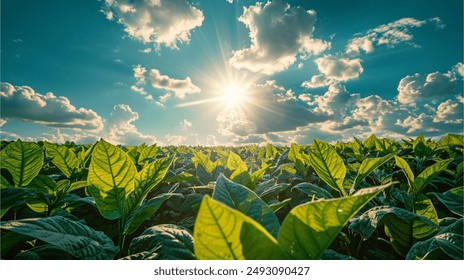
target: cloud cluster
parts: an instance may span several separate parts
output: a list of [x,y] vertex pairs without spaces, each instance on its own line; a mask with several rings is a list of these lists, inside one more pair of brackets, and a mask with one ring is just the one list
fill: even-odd
[[364,70],[361,64],[361,60],[359,58],[351,59],[347,57],[339,56],[327,55],[322,57],[315,60],[315,62],[321,74],[316,75],[311,78],[311,80],[303,82],[302,86],[308,88],[315,88],[346,81],[358,78],[363,71]]
[[130,106],[125,104],[120,104],[115,106],[106,123],[106,127],[107,133],[105,139],[110,142],[115,144],[128,145],[138,145],[142,143],[151,144],[155,143],[157,141],[156,137],[149,135],[144,134],[138,130],[136,126],[133,124],[139,117],[139,115],[136,111],[135,113]]
[[398,99],[402,104],[415,105],[419,100],[439,98],[442,98],[456,94],[457,84],[457,80],[454,72],[451,71],[447,73],[434,72],[426,75],[424,75],[417,73],[414,75],[405,77],[399,82],[398,89],[399,94]]
[[400,43],[407,43],[411,45],[416,46],[412,41],[413,37],[411,29],[420,27],[429,23],[434,25],[438,28],[445,28],[440,18],[435,18],[424,20],[419,20],[412,18],[402,18],[393,22],[388,23],[369,30],[364,34],[358,34],[352,39],[348,43],[346,50],[347,54],[356,56],[363,52],[368,54],[373,52],[376,46],[384,45],[391,48]]
[[154,43],[157,49],[162,45],[172,48],[178,48],[177,43],[188,43],[190,40],[190,36],[193,29],[201,26],[204,20],[203,12],[190,4],[187,0],[105,0],[103,11],[109,20],[114,20],[125,27],[125,32],[130,36],[144,43]]
[[131,90],[144,96],[146,99],[153,100],[153,96],[147,93],[145,89],[142,85],[146,84],[147,79],[149,81],[153,88],[163,90],[166,92],[163,95],[159,96],[159,102],[161,105],[171,98],[172,93],[179,99],[184,99],[188,95],[198,93],[202,90],[194,84],[189,76],[184,79],[178,79],[170,78],[169,76],[161,74],[159,70],[155,69],[148,70],[140,65],[138,65],[133,68],[134,76],[136,80],[136,85],[131,86]]
[[80,108],[79,109],[72,105],[68,98],[61,96],[56,96],[50,92],[43,95],[34,91],[30,86],[16,86],[2,81],[0,94],[1,100],[1,106],[2,118],[9,119],[16,119],[38,123],[53,127],[62,128],[66,128],[95,131],[101,131],[103,127],[103,119],[94,111],[90,109]]
[[252,6],[244,8],[243,14],[239,17],[239,21],[245,24],[248,29],[251,42],[251,46],[240,50],[234,51],[229,63],[236,68],[249,70],[253,72],[258,72],[269,75],[275,73],[285,70],[296,61],[298,53],[305,58],[310,54],[318,54],[330,47],[330,43],[312,37],[316,20],[316,12],[312,10],[307,11],[300,6],[296,7],[291,6],[283,0],[276,0],[263,4],[259,2]]

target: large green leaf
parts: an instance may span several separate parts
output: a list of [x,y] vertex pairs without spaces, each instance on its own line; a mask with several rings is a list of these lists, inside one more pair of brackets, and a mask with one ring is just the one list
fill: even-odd
[[221,175],[217,180],[215,189],[212,196],[215,199],[229,206],[230,207],[239,211],[261,224],[272,235],[276,237],[280,228],[280,224],[278,219],[272,210],[257,194],[245,187],[232,181]]
[[430,220],[427,216],[432,217],[436,215],[430,208],[429,201],[425,200],[418,200],[415,205],[421,213],[425,216],[400,208],[388,206],[378,206],[372,208],[353,220],[349,228],[359,233],[365,238],[369,238],[375,231],[378,226],[384,224],[386,233],[390,240],[395,250],[400,254],[405,255],[414,243],[429,237],[438,231],[438,226],[434,221]]
[[453,134],[449,134],[445,136],[436,144],[438,144],[438,148],[447,148],[452,145],[454,145],[464,147],[464,137],[463,135]]
[[15,142],[10,144],[1,150],[0,167],[8,170],[11,174],[16,187],[20,187],[28,185],[38,174],[40,171],[44,161],[44,154],[41,147],[34,143],[23,142],[19,139]]
[[177,260],[195,260],[194,249],[194,241],[192,236],[188,230],[180,226],[172,224],[163,224],[159,225],[153,226],[144,230],[142,234],[132,240],[129,249],[129,255],[126,259],[138,259]]
[[325,142],[315,139],[313,143],[310,148],[310,161],[311,165],[319,177],[323,180],[332,188],[344,195],[346,195],[343,185],[344,180],[346,175],[346,167],[342,159],[336,152],[334,148],[329,144]]
[[[113,243],[111,239],[102,232],[93,229],[81,223],[77,222],[58,216],[39,219],[27,219],[14,221],[0,222],[0,229],[7,230],[20,234],[32,237],[53,245],[62,250],[67,252],[76,258],[84,260],[111,259],[118,253],[118,248]],[[15,236],[10,237],[15,238]]]
[[448,167],[449,163],[453,161],[452,159],[447,159],[449,160],[443,160],[436,163],[428,167],[421,173],[416,177],[413,184],[413,188],[415,192],[416,193],[420,193],[423,188],[425,187],[437,177],[443,171]]
[[410,250],[406,256],[406,260],[428,259],[433,254],[433,259],[437,259],[439,255],[446,254],[450,258],[456,260],[464,260],[464,248],[463,244],[464,236],[458,234],[452,233],[444,233],[435,236],[425,241],[417,242]]
[[435,192],[433,193],[439,201],[445,205],[451,212],[462,217],[464,216],[464,187],[460,187],[454,188],[447,191],[443,193],[439,193]]
[[325,251],[347,223],[359,210],[379,193],[391,184],[386,185],[362,189],[352,196],[334,199],[311,202],[295,207],[287,216],[283,222],[278,238],[279,243],[294,259],[320,259]]
[[44,142],[45,149],[47,157],[52,158],[52,162],[60,169],[67,178],[70,178],[73,173],[78,166],[79,162],[77,157],[75,153],[65,146],[60,146],[55,144],[51,144],[47,142]]
[[411,185],[412,183],[413,185],[415,178],[414,174],[412,171],[408,163],[403,158],[396,156],[395,157],[395,161],[397,166],[403,170],[403,171],[406,175]]
[[239,211],[235,210],[220,202],[214,200],[208,196],[204,196],[196,220],[194,228],[194,238],[195,242],[194,247],[197,259],[210,260],[216,259],[221,260],[268,259],[285,259],[286,255],[281,250],[275,239],[259,224]]
[[138,158],[138,164],[140,165],[144,165],[148,161],[155,158],[157,154],[158,148],[155,143],[153,145],[146,147],[144,147],[140,154]]
[[2,218],[5,213],[11,208],[17,205],[19,205],[24,198],[26,196],[27,192],[24,188],[1,188],[0,191],[0,208],[1,206],[0,214],[0,218]]
[[88,180],[89,185],[88,189],[90,193],[94,198],[100,213],[106,218],[112,220],[121,217],[125,204],[125,200],[129,193],[133,192],[134,186],[134,180],[136,173],[136,169],[130,157],[121,149],[101,139],[95,147],[93,153],[89,169]]
[[382,165],[388,161],[395,155],[391,154],[387,155],[387,156],[379,158],[367,158],[364,160],[359,168],[357,176],[353,184],[353,189],[354,189],[374,170],[378,168]]
[[124,226],[124,234],[127,235],[131,234],[136,231],[141,224],[145,221],[152,217],[165,201],[170,198],[174,194],[166,193],[149,200],[143,204],[130,214]]
[[126,202],[124,206],[124,217],[126,217],[140,206],[146,197],[148,193],[162,181],[165,177],[174,159],[166,157],[167,158],[158,159],[144,166],[142,170],[135,175],[135,185],[134,189],[126,198]]

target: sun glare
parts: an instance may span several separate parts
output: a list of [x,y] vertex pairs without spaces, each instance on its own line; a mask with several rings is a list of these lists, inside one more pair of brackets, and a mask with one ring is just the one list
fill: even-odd
[[246,92],[245,88],[239,85],[236,84],[232,85],[226,85],[222,91],[221,96],[226,106],[231,107],[237,107],[239,106],[245,101],[246,97]]

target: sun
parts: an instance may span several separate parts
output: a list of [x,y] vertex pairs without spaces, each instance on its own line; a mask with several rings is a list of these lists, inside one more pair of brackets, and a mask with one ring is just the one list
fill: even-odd
[[233,108],[238,107],[243,104],[246,100],[246,97],[247,93],[245,87],[242,86],[238,84],[231,84],[224,86],[222,90],[221,91],[221,96],[222,100],[227,107]]

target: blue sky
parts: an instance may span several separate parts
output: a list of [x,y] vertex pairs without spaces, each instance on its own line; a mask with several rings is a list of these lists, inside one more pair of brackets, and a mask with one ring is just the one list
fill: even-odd
[[294,142],[302,144],[311,143],[316,138],[328,141],[362,139],[373,133],[379,136],[400,139],[423,134],[427,137],[439,137],[448,133],[463,133],[463,4],[461,0],[391,1],[322,1],[172,0],[90,0],[74,1],[52,0],[6,0],[1,2],[1,138],[8,140],[21,139],[35,141],[90,143],[103,138],[115,144],[132,145],[157,143],[161,145],[234,145],[262,143],[287,144]]

